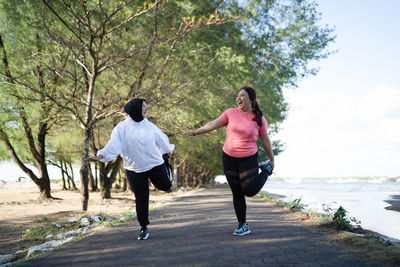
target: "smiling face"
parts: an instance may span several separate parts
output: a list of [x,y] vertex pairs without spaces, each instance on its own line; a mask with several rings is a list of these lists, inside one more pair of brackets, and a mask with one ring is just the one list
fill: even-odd
[[236,102],[238,106],[242,112],[249,113],[252,111],[251,102],[251,101],[247,92],[245,91],[247,90],[242,89],[238,94],[237,99],[236,97]]
[[142,117],[145,118],[146,118],[147,114],[147,106],[146,102],[143,102],[142,107]]

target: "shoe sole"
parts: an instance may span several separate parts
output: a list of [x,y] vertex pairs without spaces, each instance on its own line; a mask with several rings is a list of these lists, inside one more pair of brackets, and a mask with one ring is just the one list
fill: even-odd
[[147,240],[147,239],[149,236],[148,232],[143,238],[138,237],[138,240]]
[[233,235],[238,236],[242,236],[248,234],[252,233],[251,232],[250,230],[247,231],[240,234],[238,234],[234,232]]

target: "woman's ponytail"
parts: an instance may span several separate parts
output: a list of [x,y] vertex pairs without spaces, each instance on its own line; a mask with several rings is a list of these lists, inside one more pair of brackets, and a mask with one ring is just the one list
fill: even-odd
[[240,90],[244,90],[248,93],[250,101],[252,102],[252,111],[255,115],[255,117],[253,120],[257,122],[258,126],[261,127],[262,125],[262,117],[263,115],[261,110],[256,100],[256,92],[253,88],[249,87],[244,87]]
[[254,121],[256,121],[260,128],[262,125],[262,117],[263,115],[256,100],[254,100],[252,104],[253,108],[253,112],[255,115]]

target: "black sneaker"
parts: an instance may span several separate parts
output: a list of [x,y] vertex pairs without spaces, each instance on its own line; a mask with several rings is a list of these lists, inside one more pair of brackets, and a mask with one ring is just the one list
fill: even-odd
[[261,170],[262,171],[256,175],[255,179],[251,180],[243,190],[243,192],[246,196],[251,197],[255,195],[260,192],[260,191],[264,186],[268,178],[272,173],[272,167],[269,161],[268,162],[262,163],[258,166]]
[[149,236],[149,232],[147,228],[141,228],[140,232],[138,236],[138,240],[146,240]]
[[164,154],[162,155],[164,162],[164,164],[166,169],[167,175],[171,183],[172,183],[172,167],[169,162],[169,156],[168,154]]
[[270,163],[270,161],[266,161],[268,162],[262,163],[260,164],[259,167],[260,168],[262,172],[264,172],[269,176],[271,175],[273,171],[272,167]]

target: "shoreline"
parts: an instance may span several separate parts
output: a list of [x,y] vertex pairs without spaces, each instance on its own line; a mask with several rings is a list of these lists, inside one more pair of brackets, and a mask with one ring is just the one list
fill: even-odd
[[[389,242],[394,244],[400,246],[400,239],[399,239],[382,234],[372,230],[366,229],[365,229],[360,226],[359,229],[361,232],[365,232],[365,233],[373,236],[385,242]],[[279,205],[279,202],[284,203],[284,207],[285,206],[291,202],[286,202],[282,199],[288,198],[286,196],[277,194],[270,193],[264,190],[261,190],[259,194],[264,195],[268,197],[277,205]],[[304,208],[299,208],[295,207],[295,211],[301,212],[303,214],[308,218],[311,211]],[[324,213],[323,213],[316,213],[317,216],[321,216],[323,217],[328,215]],[[357,235],[357,233],[355,233],[347,232],[351,234]],[[293,209],[289,208],[285,207],[285,209],[291,210]]]
[[[365,228],[360,226],[363,231],[368,232],[373,235],[383,240],[395,243],[400,245],[400,238],[398,238],[380,233],[378,231],[369,229],[370,228]],[[278,202],[281,201],[286,205],[295,201],[296,200],[290,200],[289,196],[284,195],[270,192],[266,189],[262,189],[260,193],[265,194],[273,199],[273,200]],[[397,212],[400,212],[400,195],[390,195],[391,199],[383,201],[387,203],[391,206],[384,207],[383,209]],[[311,212],[319,215],[324,216],[329,215],[325,212],[316,212],[311,209],[307,209],[308,204],[304,204],[306,205],[299,210],[303,213],[307,214]],[[303,206],[303,202],[299,201],[300,206]],[[354,218],[357,219],[359,218]]]

